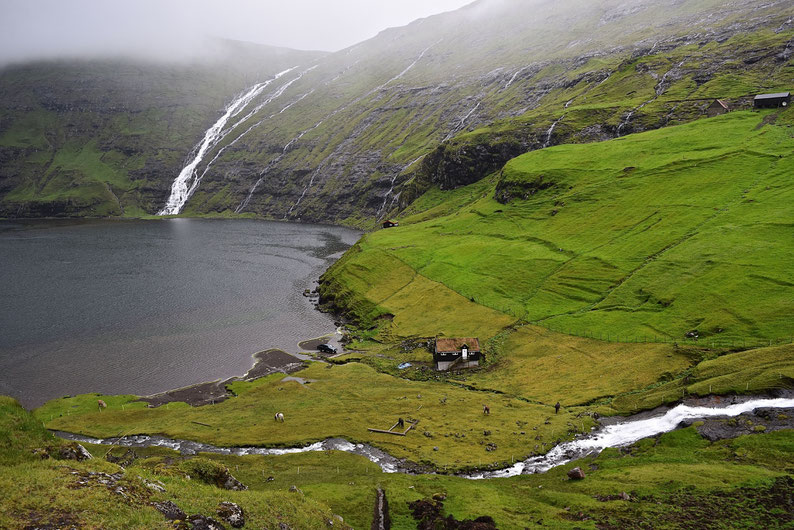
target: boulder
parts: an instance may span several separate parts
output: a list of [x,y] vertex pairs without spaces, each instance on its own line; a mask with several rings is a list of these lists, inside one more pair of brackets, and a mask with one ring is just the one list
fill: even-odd
[[162,502],[155,502],[151,505],[163,514],[165,518],[172,521],[177,520],[185,520],[187,516],[174,502],[170,501],[166,501]]
[[247,490],[247,486],[243,484],[229,473],[225,478],[224,483],[223,481],[222,487],[227,490],[231,490],[238,491]]
[[192,526],[192,530],[226,530],[224,525],[210,517],[197,514],[195,515],[191,515],[187,520]]
[[59,449],[59,457],[62,459],[82,461],[93,458],[92,456],[81,444],[73,442],[67,445],[61,446]]
[[221,502],[216,511],[219,517],[230,524],[234,528],[242,528],[245,524],[245,515],[243,509],[237,504],[230,502]]
[[142,479],[145,485],[150,489],[156,492],[163,493],[166,491],[163,483],[159,481],[149,481],[145,479]]
[[585,474],[583,470],[579,467],[575,467],[567,472],[569,479],[574,480],[581,480],[585,478]]

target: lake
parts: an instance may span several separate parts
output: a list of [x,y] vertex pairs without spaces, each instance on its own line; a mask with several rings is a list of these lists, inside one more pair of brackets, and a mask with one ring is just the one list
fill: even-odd
[[252,354],[271,347],[297,353],[297,342],[334,332],[333,318],[316,310],[302,291],[314,288],[318,276],[360,237],[360,232],[341,227],[248,220],[169,219],[165,220],[0,222],[0,393],[16,397],[27,407],[37,406],[49,399],[86,392],[146,395],[201,382],[243,374],[253,366]]

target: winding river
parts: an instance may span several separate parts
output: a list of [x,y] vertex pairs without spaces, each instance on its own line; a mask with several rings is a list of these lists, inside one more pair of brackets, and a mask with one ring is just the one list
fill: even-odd
[[[627,446],[639,440],[674,430],[683,422],[718,417],[732,417],[762,408],[781,409],[794,409],[794,398],[756,398],[741,402],[719,407],[696,406],[680,404],[662,413],[647,417],[646,413],[608,425],[583,437],[557,445],[544,455],[529,458],[504,469],[459,475],[472,480],[515,476],[523,474],[542,473],[576,459],[598,453],[606,448]],[[53,431],[57,436],[79,442],[130,447],[165,447],[187,454],[196,454],[200,452],[242,456],[247,455],[281,455],[295,453],[334,450],[342,451],[366,457],[387,473],[417,473],[418,466],[392,456],[382,450],[367,444],[355,443],[339,438],[332,438],[303,447],[286,448],[232,447],[219,447],[203,443],[155,436],[139,435],[100,439],[59,431]]]

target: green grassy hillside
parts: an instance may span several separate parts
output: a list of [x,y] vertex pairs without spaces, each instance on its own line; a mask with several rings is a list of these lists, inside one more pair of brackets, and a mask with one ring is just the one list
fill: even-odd
[[[686,333],[696,330],[702,344],[739,345],[790,339],[794,325],[794,278],[791,273],[794,257],[789,240],[794,162],[791,110],[782,114],[739,112],[595,144],[558,146],[519,156],[486,181],[448,193],[431,192],[407,210],[400,227],[369,234],[325,276],[326,296],[369,322],[379,314],[393,314],[387,332],[396,336],[458,334],[464,324],[489,336],[488,323],[496,321],[482,311],[452,310],[435,325],[418,328],[415,320],[426,316],[404,311],[420,293],[404,293],[403,286],[420,278],[443,285],[461,297],[510,319],[526,321],[566,333],[620,342],[686,341]],[[344,300],[344,293],[355,293],[355,300]]]
[[171,184],[206,130],[239,91],[290,67],[297,67],[270,86],[246,108],[252,114],[210,151],[197,170],[204,177],[182,212],[186,215],[256,215],[279,219],[346,223],[368,228],[407,205],[434,184],[449,189],[479,180],[517,155],[552,144],[591,142],[696,119],[714,98],[725,98],[733,108],[746,108],[754,93],[788,89],[792,76],[791,44],[793,7],[786,0],[693,0],[683,4],[677,0],[624,2],[485,0],[455,11],[394,28],[346,50],[326,54],[230,45],[229,60],[190,65],[165,65],[109,61],[28,64],[0,69],[0,217],[153,215],[164,206]]

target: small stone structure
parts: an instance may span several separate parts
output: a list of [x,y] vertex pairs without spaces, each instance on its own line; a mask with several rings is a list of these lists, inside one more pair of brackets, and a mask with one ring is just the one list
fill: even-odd
[[715,99],[706,109],[707,116],[712,117],[730,112],[730,108],[725,101],[719,99]]

